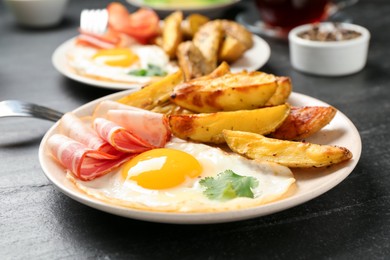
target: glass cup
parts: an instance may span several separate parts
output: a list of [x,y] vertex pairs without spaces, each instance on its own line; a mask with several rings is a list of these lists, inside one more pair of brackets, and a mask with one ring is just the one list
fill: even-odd
[[[341,10],[346,7],[356,4],[359,0],[254,0],[257,11],[255,22],[250,16],[243,15],[237,19],[240,22],[247,26],[252,32],[269,36],[281,38],[286,38],[289,31],[293,28],[302,24],[319,22],[327,20],[329,17],[333,16]],[[339,22],[345,22],[344,20]]]

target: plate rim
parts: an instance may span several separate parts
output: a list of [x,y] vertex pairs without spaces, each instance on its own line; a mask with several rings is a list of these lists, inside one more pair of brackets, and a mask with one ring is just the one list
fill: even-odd
[[[352,151],[353,159],[346,163],[350,165],[340,168],[342,173],[338,173],[337,178],[333,180],[329,180],[316,189],[301,195],[297,198],[292,195],[291,196],[277,201],[255,207],[229,211],[210,213],[180,213],[158,212],[128,208],[108,204],[86,195],[75,188],[71,189],[67,187],[55,178],[54,174],[48,169],[45,161],[48,157],[45,146],[48,138],[60,124],[57,122],[46,132],[40,143],[38,154],[40,165],[45,175],[55,188],[72,199],[85,205],[111,214],[133,219],[152,222],[176,224],[206,224],[230,222],[250,219],[267,215],[286,210],[314,199],[332,189],[348,177],[352,173],[360,158],[362,149],[361,137],[356,127],[351,120],[340,111],[335,115],[341,117],[348,127],[355,139],[356,150]],[[111,94],[91,101],[73,110],[73,112],[79,113],[84,110],[88,109],[92,109],[95,105],[103,100],[113,100],[137,90],[132,89]],[[293,92],[290,96],[294,99],[308,99],[318,105],[330,105],[320,100],[300,93]]]
[[[86,84],[93,87],[116,90],[120,90],[139,89],[146,84],[138,83],[125,83],[92,79],[88,77],[80,75],[72,71],[67,62],[66,55],[67,51],[74,43],[77,36],[74,36],[61,44],[55,49],[52,55],[51,60],[54,67],[61,74],[66,77],[80,83]],[[237,64],[243,61],[246,57],[250,57],[255,56],[252,52],[259,52],[260,49],[262,54],[259,58],[256,54],[256,65],[252,66],[234,68],[234,62],[231,66],[231,71],[233,72],[241,70],[257,70],[264,66],[268,61],[270,57],[271,53],[271,49],[268,43],[264,39],[257,35],[253,34],[252,36],[254,41],[254,48],[248,50],[236,63]]]
[[186,12],[191,12],[210,11],[217,10],[221,8],[225,8],[236,4],[240,2],[242,0],[230,0],[229,2],[223,3],[212,4],[207,6],[195,6],[175,8],[176,7],[171,7],[155,6],[146,4],[139,0],[126,0],[127,3],[135,7],[142,7],[146,6],[155,10],[159,12],[161,11],[168,12],[179,10]]

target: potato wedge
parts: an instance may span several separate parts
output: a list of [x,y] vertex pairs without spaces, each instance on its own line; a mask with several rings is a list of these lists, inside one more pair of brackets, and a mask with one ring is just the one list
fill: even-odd
[[195,13],[191,14],[189,14],[184,20],[182,23],[182,31],[184,36],[188,39],[192,39],[195,34],[199,29],[199,28],[210,20],[209,18],[203,15]]
[[223,33],[221,25],[219,21],[214,20],[207,23],[200,27],[193,37],[193,41],[196,47],[200,50],[207,61],[214,69],[217,67],[218,55],[218,51],[223,37]]
[[192,41],[187,41],[179,44],[177,51],[177,55],[178,61],[180,67],[184,73],[185,79],[186,81],[206,75],[210,73],[215,69],[213,65],[208,62],[201,52],[195,45]]
[[352,153],[347,148],[328,145],[321,145],[309,143],[282,140],[264,137],[263,135],[252,133],[239,131],[223,130],[223,135],[227,144],[231,150],[248,158],[266,161],[280,164],[289,167],[301,168],[316,167],[322,167],[346,161],[352,158]]
[[232,63],[238,60],[243,54],[247,49],[247,47],[241,42],[235,38],[231,36],[227,35],[223,41],[218,54],[218,60],[221,61],[225,61],[231,63]]
[[228,20],[222,19],[224,20],[219,20],[221,24],[221,26],[225,34],[236,39],[243,44],[246,48],[247,49],[251,48],[253,45],[253,37],[251,32],[249,31],[243,26],[236,22],[229,20]]
[[184,79],[182,71],[180,69],[175,73],[171,74],[156,82],[150,84],[144,87],[140,90],[132,93],[116,101],[121,103],[145,109],[151,110],[158,105],[169,101],[170,95],[176,85],[182,83]]
[[163,114],[193,114],[193,112],[185,109],[173,103],[172,103],[168,100],[167,102],[155,105],[150,111]]
[[171,97],[171,101],[191,111],[204,113],[222,111],[230,111],[252,109],[264,106],[275,92],[277,87],[277,79],[274,75],[255,71],[251,72],[244,71],[239,73],[228,73],[216,78],[206,78],[194,79],[183,83],[175,87],[174,91]]
[[177,11],[172,13],[164,19],[164,22],[162,34],[162,47],[169,57],[172,59],[176,57],[176,51],[178,46],[182,41],[182,37],[183,39],[181,28],[181,24],[183,20],[183,14],[181,11]]
[[290,95],[292,91],[292,86],[291,81],[289,77],[277,77],[277,87],[275,92],[273,96],[266,102],[265,106],[273,106],[282,104],[286,103],[288,98]]
[[169,115],[168,119],[171,130],[174,135],[182,139],[210,143],[224,143],[224,138],[222,135],[222,130],[226,129],[246,131],[264,134],[274,131],[285,119],[289,113],[289,105],[282,105],[273,107],[250,110],[246,110],[226,112],[180,115]]
[[325,107],[313,106],[309,107],[307,106],[305,107],[292,107],[289,115],[280,127],[276,129],[276,131],[270,134],[270,137],[287,140],[301,140],[308,137],[317,132],[330,122],[334,117],[337,111],[334,107]]
[[203,76],[199,78],[198,79],[198,80],[202,80],[211,79],[217,78],[229,73],[230,73],[230,67],[228,63],[226,62],[221,62],[219,66],[210,73]]

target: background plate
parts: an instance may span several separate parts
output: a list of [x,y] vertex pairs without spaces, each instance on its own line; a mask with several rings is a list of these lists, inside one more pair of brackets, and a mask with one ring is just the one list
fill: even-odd
[[[140,88],[143,84],[125,83],[99,80],[83,76],[78,74],[68,65],[67,54],[69,50],[75,45],[75,37],[57,47],[52,56],[52,62],[55,68],[62,74],[67,77],[76,81],[96,87],[103,88],[113,89],[117,90],[136,89]],[[241,58],[231,65],[231,71],[234,72],[244,70],[252,71],[261,68],[269,59],[271,51],[268,43],[258,36],[254,35],[253,37],[254,43],[253,47],[245,52]]]
[[[50,136],[58,131],[58,123],[52,126],[42,139],[39,150],[39,159],[42,169],[49,180],[62,192],[73,199],[88,206],[113,214],[130,218],[155,222],[185,224],[199,224],[227,222],[248,219],[266,215],[281,211],[308,201],[326,192],[334,187],[346,178],[354,169],[361,155],[361,141],[359,133],[353,123],[342,113],[338,111],[331,123],[307,140],[314,143],[323,144],[332,144],[346,147],[352,152],[353,157],[350,161],[329,167],[323,168],[293,170],[297,183],[297,191],[290,197],[274,202],[256,207],[245,209],[214,213],[158,213],[149,211],[137,210],[108,204],[86,195],[74,187],[65,177],[65,170],[53,160],[47,149],[47,141]],[[95,107],[100,101],[108,99],[115,100],[135,90],[129,90],[110,95],[88,103],[74,110],[74,113],[79,116],[90,115]],[[302,94],[292,93],[289,99],[289,103],[296,106],[330,106],[321,101]]]
[[153,5],[147,4],[142,0],[126,0],[131,5],[137,7],[149,7],[156,11],[159,15],[162,18],[175,11],[180,10],[186,15],[193,13],[197,13],[205,15],[211,18],[217,18],[227,9],[232,7],[241,0],[234,0],[226,1],[221,3],[209,4],[205,4],[201,5],[197,4],[195,5],[185,4],[186,0],[181,1],[183,4],[178,5],[154,4]]

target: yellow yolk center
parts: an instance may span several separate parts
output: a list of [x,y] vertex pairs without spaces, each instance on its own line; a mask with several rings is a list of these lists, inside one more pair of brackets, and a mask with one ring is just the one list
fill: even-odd
[[94,54],[93,58],[94,60],[98,60],[109,66],[114,66],[127,67],[131,65],[137,61],[139,59],[138,56],[129,49],[125,48],[120,48],[116,49],[108,49],[100,50]]
[[125,180],[129,179],[135,181],[140,186],[149,189],[168,189],[179,185],[184,182],[188,178],[194,178],[200,175],[202,171],[202,165],[191,155],[182,151],[165,148],[160,148],[158,149],[154,149],[143,153],[135,157],[125,164],[122,169],[122,175]]

